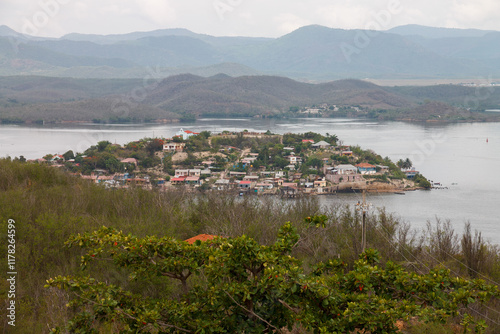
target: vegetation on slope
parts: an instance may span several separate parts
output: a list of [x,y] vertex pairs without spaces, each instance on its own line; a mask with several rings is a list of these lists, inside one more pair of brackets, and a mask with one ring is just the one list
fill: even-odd
[[[64,242],[72,235],[98,230],[103,225],[143,238],[147,236],[168,237],[183,240],[202,233],[236,238],[244,234],[263,245],[272,245],[283,222],[290,221],[301,237],[301,241],[292,252],[292,256],[302,261],[305,269],[340,256],[350,270],[355,268],[355,263],[361,250],[360,234],[361,216],[359,212],[348,207],[321,208],[314,198],[305,198],[292,202],[269,199],[237,198],[218,193],[199,196],[195,193],[146,191],[140,188],[120,189],[107,189],[74,177],[54,168],[2,159],[0,163],[0,224],[2,239],[6,235],[8,218],[16,220],[17,264],[20,274],[16,296],[19,333],[44,333],[50,327],[67,323],[75,314],[75,309],[66,307],[71,295],[59,290],[42,288],[48,278],[60,275],[86,276],[90,273],[97,280],[114,284],[146,298],[163,298],[179,296],[179,285],[158,277],[140,277],[135,281],[128,281],[129,269],[114,267],[98,261],[89,263],[87,271],[81,272],[78,258],[86,253],[77,248],[63,249]],[[449,223],[430,224],[420,237],[412,233],[408,225],[382,210],[368,215],[368,246],[379,250],[382,260],[380,266],[385,266],[385,261],[390,260],[418,273],[428,273],[431,268],[448,268],[454,276],[485,278],[489,282],[500,281],[500,256],[496,247],[487,244],[469,228],[461,237],[456,234]],[[485,308],[474,304],[470,309],[474,317],[486,319],[490,333],[497,333],[500,320],[497,300],[492,300]],[[324,229],[312,228],[304,225],[304,218],[322,214],[327,216]],[[6,299],[6,283],[4,279],[0,284],[1,298]],[[7,272],[4,260],[0,265],[2,271]],[[112,332],[112,328],[104,327],[100,330]]]

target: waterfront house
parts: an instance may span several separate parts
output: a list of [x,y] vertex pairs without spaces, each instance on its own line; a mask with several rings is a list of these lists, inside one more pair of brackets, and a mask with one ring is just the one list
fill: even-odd
[[317,180],[315,181],[314,182],[314,187],[317,188],[326,187],[327,183],[326,180]]
[[335,170],[336,168],[338,174],[343,175],[352,174],[356,174],[358,170],[357,167],[354,166],[350,164],[342,164],[335,167]]
[[403,169],[402,172],[405,173],[405,174],[408,179],[412,179],[413,178],[418,174],[420,173],[414,169],[416,168],[412,168],[410,169]]
[[375,174],[376,172],[376,166],[372,165],[368,163],[360,163],[356,165],[360,174],[367,175]]

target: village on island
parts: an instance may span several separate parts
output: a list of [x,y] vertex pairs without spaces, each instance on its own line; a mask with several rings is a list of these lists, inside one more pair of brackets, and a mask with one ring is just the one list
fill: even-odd
[[362,189],[374,192],[391,192],[402,194],[409,190],[432,188],[431,183],[415,169],[409,159],[392,162],[388,157],[384,158],[372,151],[345,145],[335,135],[312,133],[275,135],[269,131],[262,133],[245,131],[239,132],[223,131],[217,134],[207,131],[197,132],[181,129],[171,138],[147,138],[121,145],[103,141],[81,153],[70,151],[61,154],[49,155],[31,162],[48,164],[57,168],[64,168],[74,175],[109,188],[125,188],[135,186],[166,191],[172,189],[211,191],[233,191],[237,194],[265,194],[292,197],[304,195],[328,194]]

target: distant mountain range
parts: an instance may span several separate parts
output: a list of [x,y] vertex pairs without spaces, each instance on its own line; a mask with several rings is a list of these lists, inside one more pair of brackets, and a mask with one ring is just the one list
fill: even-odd
[[[479,92],[475,87],[444,85],[424,87],[382,87],[362,80],[346,79],[318,84],[305,83],[282,77],[272,76],[244,76],[235,78],[222,74],[206,78],[189,74],[184,74],[161,79],[84,79],[28,76],[0,77],[0,122],[72,122],[76,121],[117,122],[134,122],[191,120],[200,116],[219,117],[235,116],[258,117],[303,117],[308,115],[297,113],[297,109],[326,104],[325,114],[331,116],[368,117],[382,119],[457,121],[498,120],[499,115],[490,115],[480,111],[488,108],[498,109],[500,105],[500,87],[491,87]],[[469,112],[465,108],[474,109]]]
[[153,72],[162,77],[183,73],[190,73],[207,77],[222,73],[232,76],[255,75],[280,75],[304,81],[326,81],[344,78],[455,78],[500,77],[500,32],[469,29],[450,29],[408,25],[381,32],[333,29],[320,26],[306,26],[279,38],[217,37],[194,33],[184,29],[170,29],[115,35],[95,35],[71,34],[58,38],[42,38],[23,35],[5,26],[0,26],[0,75],[35,75],[84,78],[142,78]]

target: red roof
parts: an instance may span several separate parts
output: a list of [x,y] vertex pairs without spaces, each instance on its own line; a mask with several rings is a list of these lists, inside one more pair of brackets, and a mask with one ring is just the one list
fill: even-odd
[[170,180],[175,182],[176,181],[182,182],[180,181],[184,182],[186,178],[187,177],[178,177],[177,178],[173,178]]
[[239,183],[240,184],[251,184],[251,181],[244,180]]
[[357,164],[356,167],[365,168],[375,168],[375,166],[368,163],[359,163],[361,164]]
[[203,241],[201,242],[214,239],[215,237],[214,235],[202,234],[201,234],[194,237],[190,238],[186,240],[184,240],[190,244],[192,244],[194,243],[198,240]]
[[314,143],[314,140],[310,139],[303,139],[302,141],[303,143],[307,142]]

